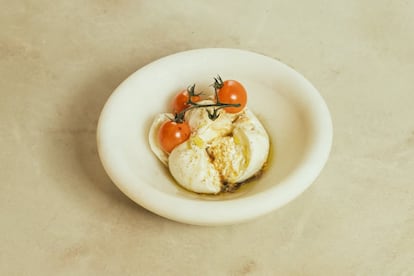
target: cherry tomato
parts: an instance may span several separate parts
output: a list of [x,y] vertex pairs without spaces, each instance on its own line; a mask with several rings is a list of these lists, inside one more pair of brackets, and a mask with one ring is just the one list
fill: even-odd
[[242,84],[237,81],[233,80],[227,80],[223,82],[222,87],[218,91],[218,98],[221,103],[230,104],[240,104],[240,107],[229,107],[223,108],[226,112],[233,113],[237,113],[243,110],[246,105],[247,101],[247,93],[245,89]]
[[[184,90],[182,91],[176,95],[173,101],[173,111],[174,113],[178,113],[190,106],[187,103],[189,98],[189,94],[187,90]],[[197,95],[191,97],[192,102],[196,102],[200,101],[201,97]]]
[[170,153],[175,147],[184,142],[189,138],[191,131],[189,126],[187,122],[178,123],[173,121],[168,120],[162,124],[159,130],[158,137],[159,143],[162,149],[167,152]]

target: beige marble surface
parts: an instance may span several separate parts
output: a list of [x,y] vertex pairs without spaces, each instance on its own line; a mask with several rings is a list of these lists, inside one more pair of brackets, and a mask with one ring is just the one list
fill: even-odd
[[[405,0],[329,1],[142,1],[122,0],[62,1],[30,0],[10,1],[0,0],[0,165],[0,275],[414,275],[414,2]],[[334,144],[329,162],[315,184],[297,199],[277,211],[249,223],[222,227],[196,227],[173,222],[155,215],[133,203],[114,186],[103,170],[97,155],[95,137],[97,120],[102,106],[115,87],[132,72],[157,58],[179,51],[204,47],[227,47],[247,49],[278,58],[304,74],[320,90],[331,111],[334,124]]]

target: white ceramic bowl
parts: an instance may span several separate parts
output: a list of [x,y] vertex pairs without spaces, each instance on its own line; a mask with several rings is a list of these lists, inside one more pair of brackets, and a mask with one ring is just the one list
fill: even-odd
[[[123,82],[112,94],[104,107],[99,120],[97,135],[99,154],[105,169],[110,177],[120,190],[141,206],[161,216],[180,222],[201,225],[220,225],[237,223],[258,217],[274,210],[295,198],[311,185],[321,171],[328,158],[332,141],[332,128],[331,119],[327,106],[318,92],[305,78],[293,69],[278,61],[269,57],[247,51],[232,49],[213,48],[193,50],[174,54],[160,59],[138,70]],[[169,111],[169,104],[176,93],[191,84],[196,83],[199,88],[206,89],[218,73],[224,79],[235,79],[242,82],[248,92],[248,106],[259,117],[269,133],[272,145],[269,167],[257,181],[246,185],[236,193],[216,196],[197,195],[180,188],[174,181],[168,171],[150,150],[148,139],[149,127],[155,115],[159,113]]]

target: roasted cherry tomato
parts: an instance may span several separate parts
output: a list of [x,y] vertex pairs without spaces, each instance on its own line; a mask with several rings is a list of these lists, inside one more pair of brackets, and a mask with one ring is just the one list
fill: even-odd
[[191,131],[189,126],[187,122],[178,123],[178,122],[168,120],[162,124],[159,130],[158,137],[159,143],[162,149],[167,152],[170,153],[175,147],[184,142],[190,137]]
[[[189,106],[187,103],[189,98],[189,94],[187,90],[184,90],[182,91],[176,95],[173,101],[173,113],[178,113],[182,111]],[[191,100],[192,102],[196,102],[200,101],[201,97],[198,95],[194,95],[196,96],[192,96]]]
[[243,110],[246,105],[247,101],[247,93],[245,89],[242,84],[237,81],[233,80],[226,80],[220,84],[221,87],[219,88],[217,93],[220,103],[231,104],[240,104],[240,107],[227,107],[223,108],[226,112],[233,113],[237,113]]

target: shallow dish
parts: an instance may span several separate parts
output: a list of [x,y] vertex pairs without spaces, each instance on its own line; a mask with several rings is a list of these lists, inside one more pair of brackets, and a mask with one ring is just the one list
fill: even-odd
[[[331,119],[327,106],[318,92],[302,75],[279,61],[259,54],[241,50],[232,49],[212,48],[182,52],[159,59],[140,69],[127,78],[112,94],[103,108],[98,125],[97,135],[98,151],[104,167],[109,176],[122,192],[141,206],[161,216],[180,222],[201,225],[215,225],[232,224],[252,219],[270,212],[287,203],[302,193],[314,181],[321,171],[328,158],[332,141],[332,128]],[[269,134],[272,143],[269,161],[269,166],[259,179],[247,184],[235,193],[212,196],[200,195],[184,190],[177,185],[167,170],[151,151],[148,142],[148,133],[150,125],[156,114],[169,111],[169,104],[175,94],[194,82],[202,90],[207,88],[218,73],[224,79],[235,79],[243,83],[248,93],[248,106],[261,120]]]

